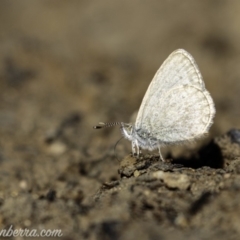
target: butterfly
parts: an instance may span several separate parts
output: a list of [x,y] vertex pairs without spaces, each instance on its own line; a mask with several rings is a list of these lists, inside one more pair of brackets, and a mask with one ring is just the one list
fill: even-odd
[[160,149],[162,146],[189,142],[202,137],[206,134],[213,123],[213,119],[215,115],[215,108],[213,100],[210,94],[206,89],[201,73],[193,57],[186,50],[178,49],[169,55],[160,67],[153,78],[147,90],[143,99],[134,124],[121,122],[105,123],[100,122],[98,126],[94,126],[95,129],[120,125],[121,131],[125,138],[132,142],[132,152],[138,156],[141,152],[141,148],[151,150],[158,149],[160,158],[164,162]]

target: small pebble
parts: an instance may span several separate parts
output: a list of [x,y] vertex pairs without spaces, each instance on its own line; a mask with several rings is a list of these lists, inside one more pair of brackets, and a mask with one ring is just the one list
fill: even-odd
[[137,170],[135,170],[134,173],[134,177],[138,177],[140,174],[141,173]]

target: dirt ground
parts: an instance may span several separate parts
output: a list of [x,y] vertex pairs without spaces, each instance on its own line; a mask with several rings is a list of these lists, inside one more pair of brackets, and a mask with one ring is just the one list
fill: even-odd
[[[212,239],[240,239],[240,129],[240,67],[240,13],[240,1],[181,1],[174,0],[166,1],[116,1],[104,0],[100,1],[24,0],[20,1],[2,0],[0,4],[0,229],[28,229],[47,230],[61,229],[64,240],[81,239]],[[163,154],[168,161],[164,163],[158,160],[157,152],[145,152],[141,159],[135,159],[130,154],[130,142],[122,140],[115,146],[121,135],[118,127],[99,130],[95,130],[91,127],[101,121],[111,122],[116,121],[130,122],[139,107],[148,85],[159,66],[170,53],[179,48],[184,48],[193,55],[202,73],[207,88],[214,100],[217,112],[208,138],[186,146],[165,148]],[[11,239],[32,239],[19,236]]]

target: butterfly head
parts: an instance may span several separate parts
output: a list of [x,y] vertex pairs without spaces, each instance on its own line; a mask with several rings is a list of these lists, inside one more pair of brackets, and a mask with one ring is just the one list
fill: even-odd
[[123,136],[127,139],[131,141],[132,141],[133,129],[133,125],[128,123],[121,123],[121,131]]

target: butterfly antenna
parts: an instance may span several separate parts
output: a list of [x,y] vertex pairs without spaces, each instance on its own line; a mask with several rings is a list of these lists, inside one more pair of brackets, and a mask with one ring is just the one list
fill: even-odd
[[109,123],[99,122],[99,124],[95,126],[92,127],[95,129],[100,129],[108,127],[112,127],[117,125],[121,125],[121,122],[113,122]]

